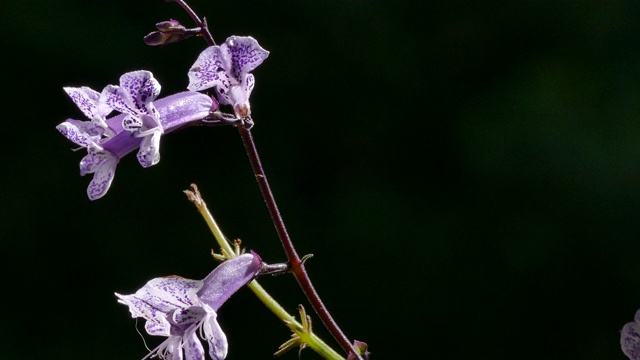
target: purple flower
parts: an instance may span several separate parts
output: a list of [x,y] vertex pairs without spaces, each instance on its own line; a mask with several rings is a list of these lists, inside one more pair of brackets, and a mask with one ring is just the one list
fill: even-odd
[[105,120],[106,116],[114,110],[100,100],[101,94],[91,88],[85,87],[76,88],[72,87],[64,87],[65,92],[70,96],[72,100],[90,120],[96,127],[94,130],[106,136],[113,136],[114,134],[108,127]]
[[199,91],[214,87],[218,94],[218,100],[223,104],[232,105],[237,118],[247,118],[250,114],[249,96],[255,84],[254,76],[250,73],[266,59],[269,53],[259,45],[253,37],[230,36],[221,46],[210,46],[201,53],[189,72],[189,82],[188,90]]
[[638,310],[635,315],[634,320],[636,321],[628,323],[622,328],[620,341],[622,350],[627,357],[632,360],[636,360],[640,359],[640,310]]
[[218,309],[230,296],[256,276],[261,267],[262,261],[257,254],[251,252],[226,261],[217,267],[203,280],[192,280],[179,277],[166,277],[152,279],[134,294],[128,295],[114,294],[119,298],[118,302],[128,306],[133,318],[141,317],[146,320],[145,328],[150,335],[164,336],[168,338],[144,358],[158,356],[163,359],[178,360],[183,358],[183,350],[185,360],[204,360],[204,349],[196,333],[208,342],[210,358],[217,360],[223,359],[227,356],[228,346],[226,336],[216,320]]
[[[123,156],[139,148],[138,159],[143,168],[153,165],[159,161],[159,144],[161,135],[175,130],[191,122],[202,120],[210,114],[213,103],[209,96],[195,92],[182,92],[154,101],[160,90],[160,86],[149,71],[135,71],[122,75],[119,86],[108,85],[98,97],[97,92],[88,88],[64,88],[72,99],[91,121],[84,121],[69,119],[56,127],[63,135],[76,144],[87,149],[88,153],[80,162],[80,172],[82,176],[93,172],[94,176],[86,192],[91,200],[99,199],[106,194],[114,177],[116,165]],[[104,120],[104,118],[113,109],[123,113]]]

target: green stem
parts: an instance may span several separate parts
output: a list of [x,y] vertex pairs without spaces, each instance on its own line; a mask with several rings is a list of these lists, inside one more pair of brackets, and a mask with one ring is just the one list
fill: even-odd
[[[334,360],[343,360],[345,359],[341,356],[316,335],[313,333],[304,333],[304,327],[277,302],[255,279],[247,285],[262,302],[280,319],[287,324],[300,338],[305,344],[325,359]],[[185,191],[189,199],[196,207],[204,219],[222,250],[234,257],[235,250],[224,235],[217,223],[208,209],[195,184],[191,184],[192,190]]]

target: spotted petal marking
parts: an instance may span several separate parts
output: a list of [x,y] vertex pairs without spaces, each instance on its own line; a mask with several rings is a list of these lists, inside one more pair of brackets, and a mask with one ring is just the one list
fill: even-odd
[[228,342],[225,334],[217,321],[217,316],[215,312],[209,313],[202,326],[205,337],[209,345],[209,354],[212,359],[217,360],[221,360],[225,359],[228,352]]
[[160,146],[160,140],[162,133],[162,128],[158,126],[158,130],[153,132],[152,134],[144,137],[140,145],[140,148],[137,154],[137,158],[140,164],[145,168],[152,166],[156,164],[160,161],[160,154],[159,150]]
[[204,360],[204,349],[202,344],[199,340],[196,333],[196,326],[191,326],[185,333],[183,339],[187,339],[183,343],[183,347],[185,356],[185,360]]
[[132,296],[141,300],[157,311],[167,314],[173,310],[180,308],[184,309],[199,303],[196,296],[196,292],[202,287],[202,281],[198,280],[193,280],[180,277],[162,277],[153,279],[148,282],[134,294]]
[[90,200],[97,200],[106,194],[114,178],[116,166],[119,160],[115,155],[107,151],[101,151],[103,152],[90,153],[83,158],[80,163],[81,175],[84,175],[90,173],[94,173],[94,176],[87,189],[87,194]]
[[150,114],[151,112],[147,105],[151,103],[160,93],[161,87],[158,81],[153,76],[151,72],[143,70],[124,73],[120,78],[120,87],[126,91],[126,95],[130,98],[133,105],[140,113],[145,113]]
[[103,132],[103,129],[95,124],[87,121],[82,121],[71,119],[66,119],[68,120],[56,126],[56,129],[69,140],[76,144],[86,148],[90,151],[101,151],[102,147],[99,145],[99,141]]
[[107,85],[103,90],[101,96],[104,102],[106,103],[114,109],[119,112],[131,115],[136,115],[140,112],[129,95],[126,90],[116,85]]
[[230,56],[222,51],[220,46],[210,46],[201,53],[189,71],[188,76],[190,81],[187,88],[192,91],[200,91],[215,87],[219,89],[228,89],[231,84],[229,76],[226,71],[230,66]]
[[106,130],[108,127],[104,119],[108,114],[112,112],[112,108],[110,107],[101,100],[101,94],[98,92],[88,87],[63,87],[64,90],[78,107],[85,115],[88,118],[97,125]]
[[232,75],[239,83],[243,76],[245,74],[249,73],[262,63],[268,56],[269,52],[261,47],[253,37],[247,36],[230,36],[221,47],[227,47],[231,55],[231,68],[227,70],[232,72]]

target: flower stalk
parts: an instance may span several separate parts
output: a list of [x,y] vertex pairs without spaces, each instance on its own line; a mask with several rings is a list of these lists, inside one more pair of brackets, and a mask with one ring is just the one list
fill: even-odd
[[304,265],[304,262],[297,253],[289,235],[277,205],[261,163],[257,149],[250,130],[242,126],[238,126],[239,132],[248,155],[250,163],[271,217],[284,250],[292,272],[300,287],[315,311],[325,326],[342,348],[348,353],[355,354],[358,359],[362,359],[359,354],[337,324],[325,306],[314,287]]
[[[190,84],[187,88],[192,91],[199,91],[215,86],[221,101],[233,105],[234,111],[238,119],[236,123],[253,171],[284,250],[292,273],[313,308],[327,329],[347,354],[363,360],[359,353],[335,321],[317,293],[305,268],[304,262],[297,253],[289,236],[263,169],[261,163],[258,152],[250,130],[253,125],[248,101],[248,97],[253,87],[253,77],[249,72],[263,61],[269,53],[263,49],[251,38],[230,37],[221,47],[217,47],[205,21],[201,21],[194,11],[182,0],[173,0],[181,6],[191,17],[197,25],[202,28],[202,36],[210,46],[200,56],[190,71]],[[229,60],[228,54],[234,50],[248,62],[243,64],[239,61],[234,62],[233,54]],[[235,81],[235,85],[230,87],[227,73],[231,73]],[[237,47],[244,48],[239,51]],[[225,62],[231,63],[224,66]],[[225,80],[221,79],[224,74]]]
[[[294,333],[299,337],[304,344],[326,359],[335,360],[344,359],[320,338],[312,332],[308,332],[306,327],[295,319],[295,317],[291,315],[259,284],[257,280],[251,280],[247,285],[263,304],[275,315],[291,328]],[[205,203],[196,185],[192,183],[191,190],[184,191],[190,201],[194,204],[201,215],[204,219],[215,238],[223,253],[231,254],[231,256],[237,256],[236,251],[224,235]],[[306,322],[305,318],[302,322]]]

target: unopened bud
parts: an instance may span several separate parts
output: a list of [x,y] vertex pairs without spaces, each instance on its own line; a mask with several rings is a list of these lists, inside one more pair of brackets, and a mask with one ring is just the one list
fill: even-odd
[[155,25],[159,31],[155,31],[150,33],[144,37],[144,40],[147,45],[156,46],[162,46],[182,40],[198,34],[201,32],[201,28],[188,29],[183,26],[176,20],[171,19],[171,20],[158,23]]

